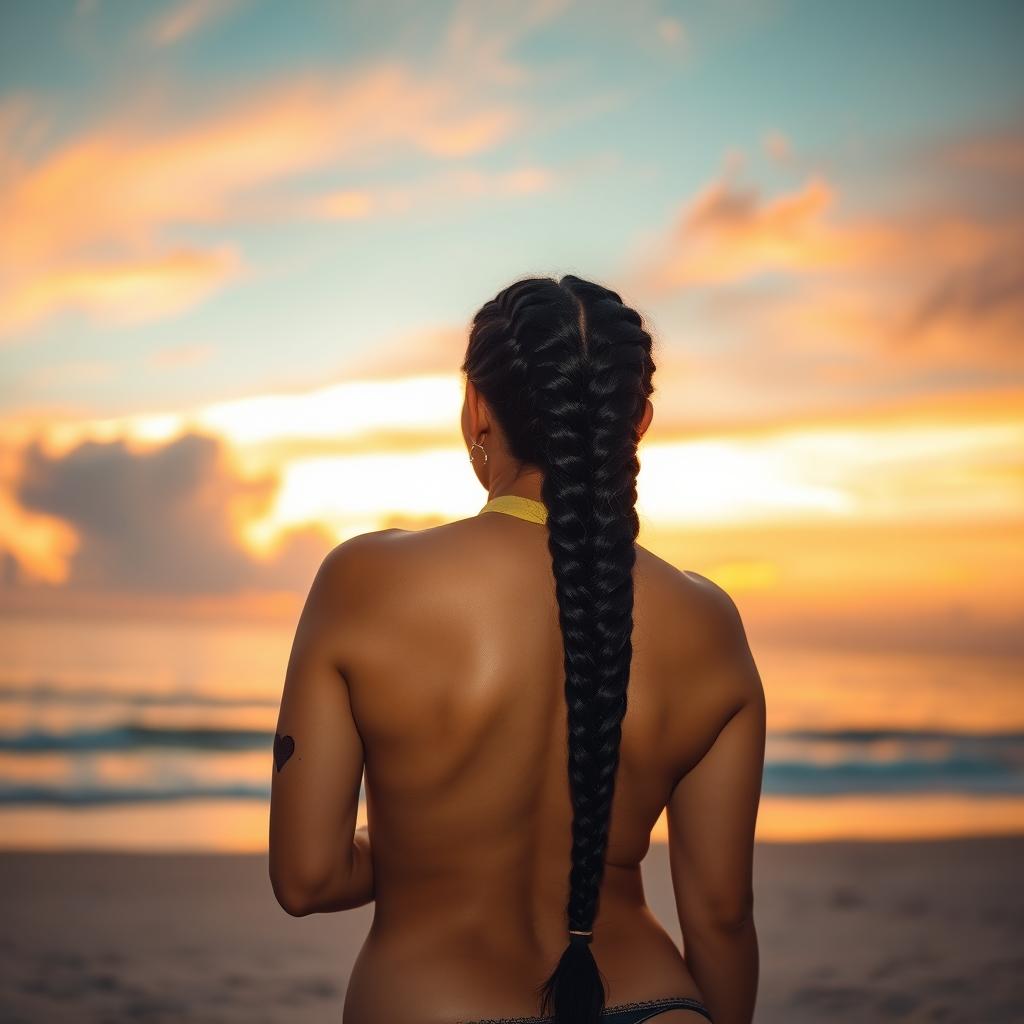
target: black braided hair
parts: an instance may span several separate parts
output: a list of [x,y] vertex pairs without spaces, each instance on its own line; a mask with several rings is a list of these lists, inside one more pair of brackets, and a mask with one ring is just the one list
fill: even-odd
[[[624,305],[618,293],[572,275],[560,278],[526,278],[513,283],[481,307],[474,317],[462,370],[472,380],[503,429],[512,457],[540,469],[563,644],[568,726],[568,771],[573,812],[567,931],[591,932],[598,908],[632,655],[633,577],[639,521],[636,511],[639,426],[653,384],[652,340],[639,313]],[[590,935],[571,935],[557,966],[537,991],[542,1015],[553,1011],[556,1024],[596,1024],[606,1000],[604,981],[589,947]]]

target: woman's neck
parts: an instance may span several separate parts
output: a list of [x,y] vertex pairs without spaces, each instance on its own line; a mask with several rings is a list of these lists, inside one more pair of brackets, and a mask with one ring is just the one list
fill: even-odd
[[526,498],[536,501],[543,501],[542,492],[543,478],[542,474],[535,472],[521,474],[509,480],[496,479],[491,482],[487,496],[488,500],[501,496],[510,495]]

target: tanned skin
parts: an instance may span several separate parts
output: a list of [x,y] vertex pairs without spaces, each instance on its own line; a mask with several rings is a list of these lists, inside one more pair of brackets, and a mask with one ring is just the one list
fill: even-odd
[[[571,827],[561,635],[545,527],[496,512],[418,531],[386,530],[356,536],[332,549],[317,572],[300,618],[288,664],[275,739],[270,826],[270,878],[279,903],[293,916],[340,911],[374,902],[374,922],[348,982],[343,1024],[433,1024],[538,1013],[534,992],[565,949]],[[725,591],[698,573],[681,571],[638,545],[635,578],[633,660],[603,883],[591,949],[606,980],[608,1005],[674,995],[704,999],[716,1024],[751,1024],[758,981],[758,949],[753,917],[752,854],[764,759],[765,695],[736,606]],[[509,458],[499,426],[470,381],[461,416],[466,450],[478,440],[473,466],[487,498],[509,493],[541,499],[541,475]],[[640,870],[653,825],[667,806],[672,875],[686,958],[645,904]],[[705,1019],[693,1010],[658,1014],[655,1024],[697,1024]],[[369,828],[355,829],[360,785],[365,770]]]

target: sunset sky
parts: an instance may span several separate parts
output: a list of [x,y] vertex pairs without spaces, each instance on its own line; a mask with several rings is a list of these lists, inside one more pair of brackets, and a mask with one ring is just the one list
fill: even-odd
[[127,5],[85,0],[3,6],[0,36],[0,600],[7,611],[67,608],[294,609],[324,552],[348,535],[392,524],[414,528],[475,513],[485,498],[468,466],[458,424],[466,327],[476,307],[520,275],[576,273],[612,286],[645,315],[656,342],[655,421],[641,448],[642,541],[680,565],[707,574],[729,588],[759,636],[963,650],[1006,656],[1022,654],[1024,465],[1024,78],[1018,69],[1024,14],[1018,4],[633,3],[249,3],[208,0]]

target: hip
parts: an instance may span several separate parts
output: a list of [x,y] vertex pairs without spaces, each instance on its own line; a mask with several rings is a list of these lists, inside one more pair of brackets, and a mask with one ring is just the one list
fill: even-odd
[[[433,921],[409,920],[400,928],[391,914],[384,925],[376,918],[354,964],[347,991],[343,1024],[455,1024],[459,1021],[498,1017],[530,1017],[539,1013],[536,992],[561,957],[565,943],[558,935],[540,940],[534,928],[500,928],[501,916],[496,914],[475,922],[438,913]],[[702,998],[677,944],[645,905],[604,908],[595,924],[591,951],[605,982],[608,1006],[668,997]]]

